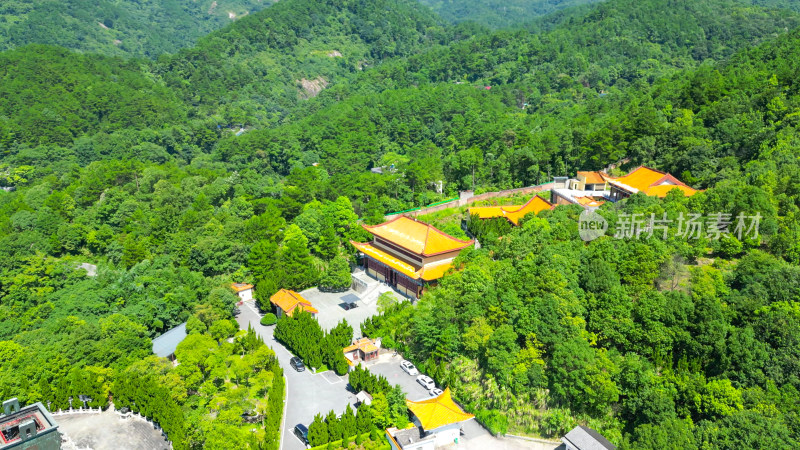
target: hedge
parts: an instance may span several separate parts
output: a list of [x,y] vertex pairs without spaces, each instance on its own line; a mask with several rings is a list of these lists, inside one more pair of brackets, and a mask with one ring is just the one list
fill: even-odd
[[277,317],[272,313],[267,313],[262,317],[260,321],[261,325],[265,326],[269,326],[273,325],[277,323]]

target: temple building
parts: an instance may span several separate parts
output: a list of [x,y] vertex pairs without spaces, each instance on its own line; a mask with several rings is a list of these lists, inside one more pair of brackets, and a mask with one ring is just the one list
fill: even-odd
[[641,166],[624,176],[617,178],[601,171],[577,171],[577,178],[554,177],[553,188],[551,192],[551,203],[555,205],[562,205],[577,204],[588,210],[595,210],[608,200],[615,202],[628,197],[633,194],[641,192],[649,196],[664,198],[668,192],[674,189],[678,189],[686,196],[694,195],[697,191],[682,182],[670,174],[646,167]]
[[43,404],[39,402],[24,407],[20,407],[18,400],[15,398],[2,402],[2,411],[0,411],[0,450],[61,450],[61,436],[58,430],[58,425]]
[[462,423],[475,417],[473,415],[465,412],[452,398],[448,387],[440,395],[429,399],[417,401],[406,400],[407,407],[414,414],[413,427],[401,430],[391,428],[386,430],[388,440],[392,450],[429,450],[458,443]]
[[602,192],[608,190],[608,181],[614,178],[604,172],[596,171],[578,171],[576,179],[577,183],[573,188],[577,190],[583,191]]
[[476,216],[481,219],[501,218],[505,218],[514,225],[518,227],[520,219],[530,213],[538,213],[544,210],[548,210],[554,208],[553,204],[538,196],[535,196],[523,205],[511,206],[499,206],[477,207],[468,208],[469,217]]
[[349,365],[353,366],[362,361],[365,362],[370,362],[375,361],[378,359],[381,342],[380,338],[374,339],[366,338],[366,337],[354,341],[353,344],[347,347],[343,348],[344,355]]
[[635,193],[641,192],[649,196],[654,196],[662,198],[666,197],[669,191],[676,189],[680,190],[685,196],[693,196],[697,191],[682,182],[670,174],[652,169],[644,166],[640,166],[628,174],[622,177],[609,180],[610,190],[610,200],[617,201],[626,198]]
[[319,311],[312,306],[311,302],[307,300],[298,293],[294,291],[285,289],[281,289],[270,297],[270,302],[276,307],[276,316],[279,318],[285,315],[291,317],[295,310],[306,311],[316,318]]
[[361,225],[374,236],[371,243],[350,242],[363,256],[363,262],[366,272],[371,276],[387,283],[401,293],[412,298],[419,298],[422,294],[425,286],[438,280],[452,266],[452,262],[461,250],[473,244],[473,240],[466,241],[455,238],[425,223],[403,216],[398,217],[382,224],[371,226]]
[[551,192],[551,202],[555,205],[564,205],[575,204],[579,205],[585,209],[594,210],[601,206],[607,199],[609,182],[614,179],[608,173],[597,171],[578,171],[575,179],[568,179],[564,177],[554,177],[554,186]]

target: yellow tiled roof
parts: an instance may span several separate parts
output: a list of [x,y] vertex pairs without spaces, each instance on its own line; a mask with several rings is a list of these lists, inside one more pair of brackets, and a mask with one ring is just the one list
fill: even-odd
[[426,281],[431,281],[442,277],[446,271],[452,267],[451,261],[448,261],[427,265],[418,270],[413,266],[367,243],[361,243],[354,241],[350,241],[352,245],[362,252],[378,261],[383,263],[403,274],[413,279],[422,279]]
[[580,197],[575,197],[575,198],[580,205],[585,206],[589,206],[593,207],[602,205],[606,201],[602,200],[598,200],[592,197],[586,196],[578,196]]
[[444,263],[438,264],[434,264],[423,267],[418,273],[421,278],[426,281],[430,281],[435,280],[440,278],[453,266],[451,261],[450,263],[449,261]]
[[[498,206],[489,206],[487,207],[472,207],[468,210],[470,215],[477,215],[481,219],[495,218],[500,217],[504,217],[504,207]],[[516,208],[512,206],[506,208]]]
[[535,196],[523,205],[510,206],[478,207],[469,208],[469,215],[476,215],[481,219],[504,217],[515,225],[519,225],[519,220],[529,213],[533,212],[537,214],[542,211],[548,209],[552,209],[553,205],[539,196]]
[[311,303],[295,291],[285,289],[281,289],[270,297],[270,302],[277,306],[290,317],[296,308],[300,308],[300,310],[315,314],[319,312]]
[[506,214],[506,218],[516,225],[519,225],[519,220],[523,218],[526,215],[532,212],[537,214],[542,211],[551,209],[553,205],[540,197],[535,196],[516,211]]
[[231,283],[231,288],[237,293],[245,290],[252,289],[254,286],[250,284],[240,283],[233,283],[232,285]]
[[694,195],[697,191],[682,182],[670,174],[641,166],[636,169],[627,175],[610,181],[610,183],[625,190],[630,191],[630,188],[650,196],[665,197],[670,190],[677,188],[683,192],[686,196]]
[[350,241],[358,250],[383,263],[391,267],[401,273],[414,279],[418,279],[419,276],[415,267],[367,243],[361,243],[353,241]]
[[673,189],[678,189],[683,192],[685,196],[690,196],[694,195],[697,191],[689,186],[679,185],[661,185],[650,187],[645,193],[650,196],[656,196],[662,198],[666,197],[667,193]]
[[372,226],[362,225],[366,230],[375,235],[417,254],[428,256],[459,250],[473,244],[474,240],[464,241],[451,236],[428,224],[401,215],[385,223]]
[[666,173],[658,171],[642,166],[628,174],[615,180],[640,191],[644,191],[658,181],[664,177]]
[[606,176],[600,172],[594,171],[578,171],[577,174],[585,177],[585,184],[604,184],[606,181]]
[[446,388],[443,393],[436,397],[430,399],[417,401],[406,400],[406,405],[419,420],[424,430],[428,431],[436,429],[443,426],[460,422],[473,418],[474,415],[464,412],[452,399],[449,388]]
[[361,338],[348,347],[343,348],[343,352],[346,353],[359,349],[366,353],[374,352],[379,350],[372,339],[368,338]]

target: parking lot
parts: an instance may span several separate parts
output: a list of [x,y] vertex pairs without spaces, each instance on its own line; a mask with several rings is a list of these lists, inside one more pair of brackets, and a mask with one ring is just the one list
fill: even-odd
[[[356,336],[360,338],[360,325],[367,318],[377,314],[377,301],[372,297],[369,302],[364,301],[355,291],[351,290],[339,293],[328,293],[319,291],[317,288],[312,288],[299,293],[305,298],[310,301],[315,308],[319,310],[319,314],[317,316],[320,326],[327,331],[331,329],[344,318],[352,326]],[[352,301],[356,303],[357,307],[349,310],[344,309],[342,304],[346,302]]]
[[247,302],[240,307],[240,314],[236,317],[241,329],[247,329],[248,323],[263,338],[266,344],[274,350],[285,375],[288,387],[285,420],[282,426],[282,450],[301,450],[306,448],[292,432],[295,425],[300,423],[308,426],[318,412],[324,415],[332,409],[338,414],[342,414],[348,404],[355,405],[355,395],[347,390],[347,376],[341,377],[330,371],[319,374],[314,374],[309,370],[297,372],[289,366],[289,361],[293,355],[284,347],[274,339],[273,334],[274,326],[265,327],[259,324],[260,317],[251,302]]
[[[408,375],[400,366],[400,362],[404,359],[399,355],[384,359],[386,360],[379,363],[366,366],[373,373],[377,375],[383,375],[393,385],[398,384],[402,388],[406,395],[407,399],[416,401],[431,398],[431,394],[416,381],[417,376]],[[473,440],[488,444],[485,448],[506,448],[499,446],[502,444],[477,422],[473,419],[467,421],[462,424],[462,428],[464,433],[459,448],[467,446],[466,442]],[[443,390],[445,386],[436,386]],[[469,448],[479,448],[474,446]]]
[[382,375],[387,378],[391,385],[399,384],[409,400],[419,400],[431,398],[431,394],[416,381],[416,376],[408,375],[400,366],[400,362],[404,359],[399,355],[385,359],[385,361],[367,366],[369,371],[377,375]]

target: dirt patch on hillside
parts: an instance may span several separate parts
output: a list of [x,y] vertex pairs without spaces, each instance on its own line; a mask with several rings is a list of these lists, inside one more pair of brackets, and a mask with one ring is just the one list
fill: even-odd
[[315,97],[328,85],[328,81],[322,77],[318,77],[312,80],[309,80],[305,78],[297,81],[301,89],[298,96],[302,99],[307,99]]

